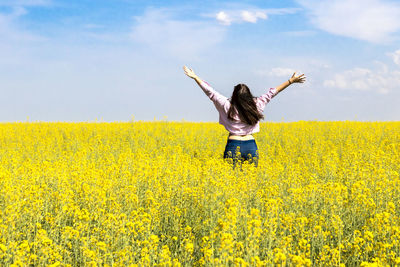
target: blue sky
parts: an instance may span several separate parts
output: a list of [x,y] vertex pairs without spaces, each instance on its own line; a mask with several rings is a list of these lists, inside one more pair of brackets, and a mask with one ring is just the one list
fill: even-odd
[[286,81],[294,71],[307,74],[307,83],[291,85],[269,103],[264,112],[266,121],[337,120],[385,121],[400,120],[400,2],[385,0],[329,0],[259,1],[151,1],[109,0],[105,1],[23,0],[0,0],[0,88],[2,95],[0,102],[0,121],[118,121],[158,119],[197,121],[218,121],[217,111],[195,82],[184,75],[182,66],[187,65],[217,90],[229,98],[235,84],[246,83],[256,96]]

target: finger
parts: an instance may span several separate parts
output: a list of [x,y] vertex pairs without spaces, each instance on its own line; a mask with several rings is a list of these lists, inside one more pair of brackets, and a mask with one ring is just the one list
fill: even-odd
[[294,72],[292,76],[292,78],[295,76],[296,72]]

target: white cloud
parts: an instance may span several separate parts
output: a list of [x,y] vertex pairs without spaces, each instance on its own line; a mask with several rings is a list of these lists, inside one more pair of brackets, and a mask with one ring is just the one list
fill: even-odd
[[9,7],[11,8],[11,12],[5,13],[0,12],[0,30],[5,28],[10,27],[11,24],[15,24],[15,22],[18,18],[27,14],[28,13],[27,8],[34,6],[49,6],[51,3],[51,1],[43,0],[16,0],[10,1],[4,0],[0,2],[0,7],[5,6],[5,7]]
[[329,87],[346,90],[372,91],[376,91],[382,94],[386,94],[394,89],[398,88],[398,84],[400,83],[400,71],[393,70],[389,70],[386,64],[378,62],[381,67],[373,70],[366,68],[358,68],[358,67],[339,73],[335,74],[331,79],[325,80],[323,84],[325,87]]
[[400,32],[400,3],[385,1],[387,0],[297,0],[297,2],[305,8],[312,23],[318,28],[332,34],[363,40],[376,43],[384,43],[393,40],[394,34]]
[[246,10],[241,12],[241,16],[242,20],[248,22],[252,23],[256,23],[258,19],[267,19],[267,16],[265,12],[259,11],[251,12]]
[[389,56],[391,56],[393,60],[394,63],[400,66],[400,49],[398,50],[397,50],[393,53],[389,53]]
[[268,15],[276,15],[291,14],[297,12],[298,9],[294,8],[283,8],[279,9],[239,9],[223,11],[220,11],[214,15],[217,21],[224,25],[230,25],[233,23],[241,23],[245,22],[252,23],[258,23],[256,22],[261,19],[265,21],[268,17]]
[[221,11],[218,14],[217,12],[216,18],[221,24],[226,25],[230,25],[232,21],[232,20],[225,12]]
[[237,23],[246,22],[255,23],[260,19],[267,19],[267,16],[266,11],[258,10],[251,11],[247,10],[233,10],[229,11],[221,11],[216,14],[216,18],[221,24],[226,25],[230,25],[233,23]]
[[28,13],[26,8],[20,5],[12,7],[12,12],[5,14],[0,12],[0,39],[2,40],[2,44],[9,44],[15,42],[24,42],[39,41],[43,41],[45,38],[42,37],[22,29],[18,28],[18,19]]
[[293,69],[287,68],[281,68],[277,67],[279,68],[272,68],[270,72],[269,71],[269,75],[274,76],[282,77],[287,76],[292,76],[294,72],[297,72]]
[[133,27],[131,34],[132,39],[136,42],[146,44],[146,45],[162,52],[167,53],[176,57],[186,59],[196,57],[201,53],[213,47],[222,41],[226,31],[223,27],[202,21],[190,20],[177,20],[172,18],[173,13],[163,9],[152,9],[147,11],[144,15],[136,18],[137,22]]
[[256,71],[256,74],[263,76],[283,77],[287,77],[287,76],[291,77],[292,76],[294,72],[300,73],[300,72],[290,68],[275,67],[277,68],[273,68],[270,70],[260,70]]

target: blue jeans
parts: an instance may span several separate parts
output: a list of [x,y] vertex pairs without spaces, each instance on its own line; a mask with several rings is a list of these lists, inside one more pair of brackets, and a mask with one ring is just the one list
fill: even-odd
[[258,164],[258,157],[259,157],[257,144],[256,143],[254,139],[252,140],[236,140],[228,139],[227,142],[224,153],[224,159],[231,158],[233,159],[234,168],[238,160],[241,163],[247,159],[250,163],[254,163],[256,167]]

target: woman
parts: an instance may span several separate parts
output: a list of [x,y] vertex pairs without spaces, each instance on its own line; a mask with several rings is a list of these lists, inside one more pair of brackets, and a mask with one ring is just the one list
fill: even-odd
[[235,86],[231,98],[229,99],[217,92],[206,82],[202,80],[196,75],[192,69],[184,66],[184,71],[187,76],[195,80],[205,93],[213,102],[219,113],[219,123],[223,125],[229,133],[227,142],[224,153],[224,158],[233,158],[234,168],[237,161],[249,160],[252,164],[254,162],[257,167],[258,163],[258,149],[254,138],[251,134],[259,132],[259,120],[264,118],[262,113],[267,103],[281,91],[293,83],[303,83],[306,77],[302,74],[296,77],[296,72],[285,82],[275,88],[270,88],[268,92],[257,98],[253,97],[248,87],[244,84],[239,84]]

